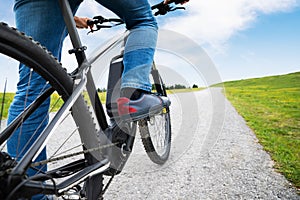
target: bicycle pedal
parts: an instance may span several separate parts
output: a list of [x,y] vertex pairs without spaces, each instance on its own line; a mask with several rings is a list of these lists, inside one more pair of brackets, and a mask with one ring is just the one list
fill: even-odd
[[82,191],[83,191],[81,186],[77,185],[78,186],[75,186],[64,192],[64,194],[60,197],[64,200],[81,200],[85,198],[82,198]]
[[71,189],[68,191],[63,195],[62,194],[62,199],[67,200],[78,200],[82,199],[80,193],[81,192],[74,189]]

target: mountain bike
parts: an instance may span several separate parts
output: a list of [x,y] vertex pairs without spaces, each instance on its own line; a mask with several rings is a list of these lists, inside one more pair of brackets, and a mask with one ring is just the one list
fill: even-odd
[[[37,194],[54,195],[68,199],[68,195],[77,194],[79,199],[102,199],[104,194],[115,175],[121,172],[132,150],[138,128],[144,147],[148,155],[153,162],[159,164],[164,164],[169,156],[171,144],[171,133],[170,106],[165,106],[160,112],[151,114],[140,120],[135,122],[126,121],[119,117],[116,111],[116,103],[120,90],[120,80],[122,72],[122,47],[125,43],[128,31],[115,37],[102,46],[96,55],[88,59],[85,53],[86,47],[82,45],[78,34],[68,0],[59,0],[61,9],[73,47],[68,53],[75,54],[78,67],[69,74],[56,58],[36,41],[4,23],[0,22],[0,53],[26,65],[30,67],[30,73],[37,73],[44,78],[47,82],[37,99],[27,106],[22,113],[0,133],[0,199],[27,199]],[[23,124],[47,98],[51,97],[58,97],[53,106],[50,106],[49,113],[51,119],[47,126],[20,160],[11,157],[5,151],[6,141],[17,129],[21,129]],[[54,136],[56,132],[63,131],[59,128],[61,124],[70,119],[75,124],[74,129],[68,133],[63,132],[60,136],[65,135],[66,141],[54,140],[61,143],[45,161],[34,162],[35,158]],[[108,82],[105,107],[102,105],[97,88],[96,83],[102,75],[99,71],[100,65],[95,63],[104,63],[109,64]],[[167,97],[164,84],[157,68],[154,62],[151,73],[154,94]],[[124,23],[119,19],[106,19],[98,15],[91,23],[95,25],[92,32],[105,28],[109,28]],[[180,8],[174,7],[161,3],[151,7],[156,10],[155,15],[162,15]],[[26,174],[26,170],[48,165],[53,162],[56,167],[38,173],[30,178]],[[73,142],[69,141],[72,135],[77,135],[80,144],[74,147],[70,146]],[[114,23],[114,25],[103,25],[107,22]],[[104,177],[109,179],[104,186]],[[54,107],[60,107],[54,112]],[[67,122],[67,127],[71,126]]]

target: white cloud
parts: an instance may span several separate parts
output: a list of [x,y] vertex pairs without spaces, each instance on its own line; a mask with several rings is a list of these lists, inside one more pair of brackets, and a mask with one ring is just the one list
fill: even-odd
[[[157,18],[160,24],[160,28],[168,29],[183,34],[195,41],[203,47],[204,46],[209,55],[213,57],[221,52],[222,54],[226,50],[227,44],[226,42],[232,37],[242,31],[254,25],[260,15],[265,15],[278,12],[288,12],[300,4],[298,0],[229,0],[225,1],[213,0],[208,1],[198,0],[190,0],[190,2],[184,5],[186,7],[186,11],[179,10],[174,12],[175,15],[169,15]],[[87,52],[88,54],[96,47],[117,33],[124,31],[125,27],[109,30],[104,30],[88,36],[86,36],[87,30],[79,31],[84,45],[89,47]],[[97,15],[101,15],[105,17],[116,17],[113,13],[107,9],[106,9],[93,0],[85,0],[80,7],[77,13],[78,16],[83,16],[92,17]],[[72,63],[69,55],[64,52],[63,59],[65,66],[76,66],[76,63]],[[65,49],[71,48],[70,42],[66,41],[65,45]],[[152,4],[158,3],[157,0],[150,0]]]
[[295,0],[232,0],[226,1],[212,0],[208,1],[196,0],[192,0],[186,4],[185,3],[186,11],[175,11],[178,12],[184,12],[184,15],[177,17],[167,18],[164,22],[162,28],[173,30],[186,35],[201,44],[207,44],[216,49],[222,49],[228,39],[242,30],[249,28],[256,21],[258,16],[264,14],[268,14],[278,12],[285,12],[290,10],[299,5],[299,1]]
[[[183,15],[172,17],[168,16],[157,18],[163,20],[161,28],[163,28],[179,32],[193,39],[201,44],[208,44],[213,48],[221,50],[224,46],[229,38],[241,31],[251,27],[259,15],[268,14],[278,12],[285,12],[290,10],[299,5],[299,0],[229,0],[225,1],[213,0],[208,1],[198,0],[190,0],[187,4],[183,5],[186,7],[186,11],[177,11],[175,12]],[[78,14],[82,16],[86,16],[90,17],[98,15],[102,15],[106,17],[116,17],[113,13],[107,9],[104,8],[95,1],[93,0],[85,0],[80,7]],[[158,3],[155,1],[151,1],[151,4]]]
[[110,11],[102,6],[94,0],[85,0],[80,6],[78,11],[77,14],[87,17],[91,17],[95,16],[100,15],[107,17],[113,17],[117,16]]

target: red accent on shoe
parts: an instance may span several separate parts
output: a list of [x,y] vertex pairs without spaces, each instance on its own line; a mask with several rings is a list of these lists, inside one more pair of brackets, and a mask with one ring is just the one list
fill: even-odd
[[122,97],[117,100],[118,108],[118,112],[120,116],[127,114],[134,113],[138,111],[134,108],[124,104],[128,104],[130,101],[131,100],[125,97]]

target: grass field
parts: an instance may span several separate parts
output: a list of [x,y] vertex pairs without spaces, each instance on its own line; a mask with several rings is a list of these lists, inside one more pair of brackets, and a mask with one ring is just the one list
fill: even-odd
[[249,126],[256,134],[260,142],[268,153],[269,152],[276,164],[275,166],[277,170],[284,174],[287,179],[293,183],[296,187],[300,188],[300,72],[286,75],[260,78],[229,82],[224,83],[227,97],[237,110],[244,118]]

